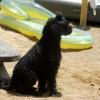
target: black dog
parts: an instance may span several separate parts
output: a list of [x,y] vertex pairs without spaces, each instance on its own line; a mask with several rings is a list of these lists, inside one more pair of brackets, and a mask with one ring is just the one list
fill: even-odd
[[39,41],[27,52],[25,56],[22,57],[16,65],[13,71],[13,73],[11,81],[9,88],[10,90],[14,90],[14,91],[26,94],[32,93],[32,91],[34,96],[34,88],[33,87],[36,83],[38,80],[38,89],[35,93],[39,96],[43,96],[46,92],[48,95],[49,96],[61,96],[61,93],[57,91],[56,84],[56,76],[60,65],[61,57],[61,51],[60,47],[61,35],[69,35],[72,31],[72,29],[70,25],[69,27],[69,23],[65,18],[65,17],[59,14],[54,18],[50,18],[47,22],[45,26],[43,31],[43,35]]

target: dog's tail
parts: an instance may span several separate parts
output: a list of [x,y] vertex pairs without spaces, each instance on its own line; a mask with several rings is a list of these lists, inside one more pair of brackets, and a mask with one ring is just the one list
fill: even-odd
[[9,86],[10,86],[11,79],[10,78],[8,79],[4,79],[0,80],[0,89],[9,90]]

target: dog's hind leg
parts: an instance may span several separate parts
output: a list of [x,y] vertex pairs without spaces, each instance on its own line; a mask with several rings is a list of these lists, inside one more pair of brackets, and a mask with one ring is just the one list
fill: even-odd
[[24,71],[24,72],[20,74],[21,73],[14,73],[11,80],[10,86],[8,90],[9,91],[13,91],[18,92],[22,94],[26,94],[31,95],[33,94],[34,95],[36,89],[33,87],[36,83],[37,79],[36,74],[32,72],[28,72],[28,73]]

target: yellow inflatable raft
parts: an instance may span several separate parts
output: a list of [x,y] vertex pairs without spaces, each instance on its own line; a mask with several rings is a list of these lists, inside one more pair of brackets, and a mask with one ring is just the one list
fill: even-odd
[[[39,38],[41,37],[43,28],[48,18],[53,17],[56,15],[54,14],[38,4],[35,3],[31,1],[27,0],[2,0],[1,5],[0,3],[1,8],[0,17],[0,24],[8,27],[20,32],[25,35],[29,37],[33,37],[34,35],[37,39],[41,39]],[[61,47],[64,49],[85,49],[89,48],[93,46],[94,39],[91,33],[79,29],[73,28],[73,30],[71,34],[67,36],[62,36],[61,39]]]

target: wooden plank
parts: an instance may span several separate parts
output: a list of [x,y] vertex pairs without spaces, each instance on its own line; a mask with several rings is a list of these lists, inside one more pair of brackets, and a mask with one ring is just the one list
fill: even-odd
[[5,62],[11,61],[18,60],[20,56],[19,52],[13,47],[5,41],[4,40],[0,40],[0,61]]

